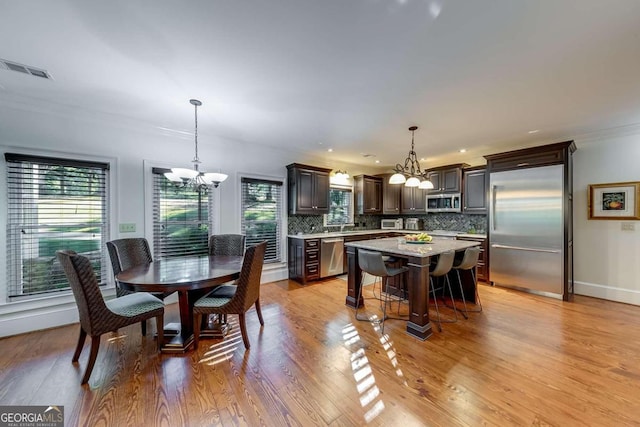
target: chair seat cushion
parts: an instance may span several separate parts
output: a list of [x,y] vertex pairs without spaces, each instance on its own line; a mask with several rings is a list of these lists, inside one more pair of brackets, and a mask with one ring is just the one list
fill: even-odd
[[403,273],[409,271],[409,269],[410,268],[402,266],[404,267],[396,268],[387,268],[388,274],[389,277],[398,275]]
[[222,306],[228,303],[232,299],[236,292],[237,286],[233,285],[222,285],[217,287],[212,291],[206,295],[195,302],[194,307],[194,312],[198,312],[198,309],[217,308]]
[[235,294],[237,290],[237,285],[226,284],[217,287],[207,295],[209,296],[219,298],[232,298]]
[[109,309],[116,314],[125,317],[134,317],[158,309],[164,310],[164,302],[148,293],[140,292],[119,297],[105,302]]

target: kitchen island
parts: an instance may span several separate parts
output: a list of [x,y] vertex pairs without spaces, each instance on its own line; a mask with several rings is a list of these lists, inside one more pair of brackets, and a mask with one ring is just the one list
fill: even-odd
[[[409,270],[406,275],[409,304],[409,317],[407,325],[407,333],[422,340],[426,340],[432,333],[432,327],[430,322],[428,309],[429,301],[429,267],[432,257],[450,250],[463,251],[468,247],[477,246],[479,242],[434,238],[431,243],[423,244],[407,244],[403,238],[393,237],[381,239],[358,241],[345,243],[348,266],[348,278],[346,304],[354,308],[364,306],[364,299],[361,294],[358,300],[362,278],[362,272],[358,263],[358,249],[363,249],[381,252],[384,255],[388,255],[405,260]],[[475,300],[475,287],[473,293],[465,291],[465,298],[468,294],[470,302]]]

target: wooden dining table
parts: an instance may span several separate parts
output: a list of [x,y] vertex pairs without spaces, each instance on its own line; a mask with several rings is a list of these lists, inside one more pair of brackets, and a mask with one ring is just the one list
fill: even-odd
[[[195,301],[217,286],[238,278],[241,271],[243,256],[188,256],[184,257],[169,258],[154,261],[149,264],[137,266],[123,271],[115,277],[122,289],[138,292],[178,292],[180,323],[167,324],[164,329],[165,341],[161,348],[163,353],[183,353],[189,350],[193,343],[193,306]],[[200,336],[224,336],[225,325],[219,323],[212,328],[204,328]]]

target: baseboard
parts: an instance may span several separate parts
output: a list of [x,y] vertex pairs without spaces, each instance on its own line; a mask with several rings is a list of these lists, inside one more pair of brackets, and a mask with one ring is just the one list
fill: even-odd
[[635,305],[640,305],[640,290],[632,290],[583,282],[574,281],[574,290],[575,294],[619,302]]
[[40,330],[71,324],[79,321],[78,314],[78,310],[74,302],[67,304],[33,310],[26,312],[16,312],[3,315],[0,319],[0,337],[5,337]]

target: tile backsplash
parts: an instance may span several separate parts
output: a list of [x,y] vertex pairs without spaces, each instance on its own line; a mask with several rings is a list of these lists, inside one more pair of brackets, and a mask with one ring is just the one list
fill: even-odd
[[[435,230],[433,229],[482,233],[486,233],[486,221],[487,219],[485,215],[470,215],[455,213],[436,213],[425,215],[419,215],[397,216],[404,219],[409,217],[421,219],[425,230]],[[323,215],[288,215],[288,234],[295,234],[300,233],[305,234],[339,230],[339,227],[334,226],[330,227],[323,227]],[[377,215],[355,215],[354,220],[355,226],[344,227],[345,230],[356,230],[379,229],[381,216]],[[390,218],[386,216],[383,218]]]

